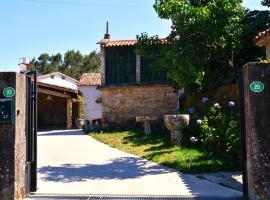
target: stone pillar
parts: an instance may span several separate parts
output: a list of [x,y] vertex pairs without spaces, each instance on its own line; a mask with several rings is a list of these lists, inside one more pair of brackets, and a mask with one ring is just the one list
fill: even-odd
[[141,83],[141,68],[140,55],[136,55],[136,83],[139,84]]
[[251,200],[257,199],[268,200],[270,199],[270,64],[262,63],[249,63],[244,66],[243,74],[244,78],[244,91],[245,113],[246,139],[247,161],[246,165],[247,171],[248,199]]
[[72,126],[72,99],[71,98],[67,98],[67,129],[70,129]]
[[26,98],[25,94],[26,88],[26,83],[25,76],[22,74],[7,72],[0,72],[0,99],[7,99],[3,95],[3,89],[7,87],[13,87],[16,91],[16,95],[12,97],[15,102],[15,108],[14,112],[15,118],[15,123],[4,122],[0,122],[0,199],[15,200],[19,200],[24,198],[25,192],[25,173],[26,145],[25,130]]
[[100,62],[101,70],[100,68],[101,72],[101,85],[105,85],[105,51],[104,46],[103,48],[101,44],[100,53]]

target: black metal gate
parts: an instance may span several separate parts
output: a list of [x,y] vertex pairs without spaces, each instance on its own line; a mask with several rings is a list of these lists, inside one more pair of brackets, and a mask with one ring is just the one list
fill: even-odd
[[26,73],[26,82],[27,80],[26,87],[26,165],[25,163],[26,169],[25,187],[26,194],[28,194],[32,192],[35,192],[37,188],[37,71],[32,71],[34,72],[30,72]]

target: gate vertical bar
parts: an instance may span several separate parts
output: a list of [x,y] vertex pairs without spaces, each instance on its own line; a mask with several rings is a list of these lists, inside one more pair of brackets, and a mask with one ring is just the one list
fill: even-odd
[[27,82],[27,102],[26,125],[26,138],[27,142],[26,151],[27,154],[26,159],[26,194],[29,194],[31,192],[35,192],[37,189],[37,73],[38,72],[34,71],[33,72],[29,72],[26,74]]
[[245,101],[244,90],[244,82],[243,71],[241,68],[239,71],[239,86],[240,104],[240,112],[241,136],[241,141],[242,159],[242,168],[243,186],[243,196],[244,200],[248,200],[248,189],[247,170],[247,158],[246,139],[246,135],[245,116],[245,104],[244,99]]
[[33,192],[37,190],[37,73],[38,72],[34,71],[33,91],[32,99],[33,105],[32,103],[33,109],[33,128],[32,126],[33,134],[33,159],[31,173],[31,183],[32,181],[31,188],[31,192]]
[[30,76],[26,75],[27,84],[26,89],[26,100],[27,104],[26,115],[26,174],[25,178],[26,178],[25,184],[26,188],[26,194],[29,194],[31,191],[31,172],[32,152],[32,148],[31,146],[33,142],[32,131],[32,124],[33,126],[32,119],[32,81]]

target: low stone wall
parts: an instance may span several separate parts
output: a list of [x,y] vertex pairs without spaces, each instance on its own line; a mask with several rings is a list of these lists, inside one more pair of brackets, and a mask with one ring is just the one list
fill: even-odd
[[125,127],[129,126],[133,123],[135,123],[136,116],[145,116],[156,117],[160,120],[163,120],[163,115],[168,114],[175,114],[177,107],[177,94],[173,92],[172,86],[168,85],[152,85],[150,86],[132,86],[110,87],[105,87],[99,89],[102,91],[102,115],[107,118],[109,122],[118,126]]
[[203,105],[202,100],[203,97],[207,97],[209,98],[209,102],[213,104],[216,103],[218,103],[222,105],[227,105],[229,101],[231,101],[235,102],[238,107],[240,104],[239,89],[239,85],[237,84],[232,84],[230,85],[220,86],[220,87],[213,90],[196,95],[196,96],[193,100],[189,99],[187,99],[185,106],[186,110],[187,109],[195,104],[196,105],[200,104]]

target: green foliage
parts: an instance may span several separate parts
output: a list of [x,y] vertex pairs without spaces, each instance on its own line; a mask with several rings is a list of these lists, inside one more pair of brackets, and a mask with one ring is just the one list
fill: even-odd
[[199,89],[209,88],[224,84],[224,79],[227,84],[232,81],[231,75],[234,71],[233,64],[233,52],[237,51],[240,45],[239,40],[242,30],[241,21],[244,11],[240,0],[214,0],[210,1],[202,0],[194,0],[190,1],[180,0],[156,0],[154,7],[160,17],[166,19],[171,19],[173,24],[171,33],[167,39],[171,47],[162,47],[158,48],[157,37],[149,37],[145,34],[138,36],[139,42],[137,50],[143,54],[148,50],[143,50],[146,45],[148,47],[154,44],[156,50],[150,54],[157,53],[156,57],[159,58],[160,65],[169,66],[169,76],[181,86],[185,86],[186,92],[191,93],[198,92]]
[[236,109],[237,108],[232,107],[230,108],[222,107],[218,104],[212,105],[204,104],[202,108],[197,106],[195,109],[197,111],[191,114],[191,120],[192,122],[190,127],[188,127],[188,130],[191,135],[195,135],[198,139],[199,144],[207,153],[211,155],[228,156],[237,157],[240,152],[240,123],[239,114]]
[[78,80],[81,76],[83,73],[90,72],[98,72],[99,70],[100,62],[99,53],[95,51],[90,52],[88,55],[83,55],[79,52],[81,51],[68,50],[63,56],[59,53],[58,53],[54,55],[50,55],[47,53],[43,53],[39,56],[37,60],[34,58],[31,62],[32,66],[29,66],[29,69],[37,69],[40,75],[46,74],[58,71]]
[[79,108],[78,106],[78,112],[76,118],[80,119],[84,119],[84,110],[85,100],[82,96],[78,95],[76,99],[73,99],[73,102],[78,104]]
[[239,68],[240,67],[249,62],[259,61],[257,60],[265,59],[265,47],[261,47],[255,46],[253,41],[254,37],[260,33],[261,32],[266,30],[270,24],[270,11],[264,10],[266,11],[261,11],[255,10],[253,11],[249,10],[245,10],[245,15],[242,22],[244,26],[243,29],[240,42],[242,47],[238,54],[237,54],[235,58],[236,64]]
[[262,0],[261,4],[264,6],[270,7],[270,0]]

